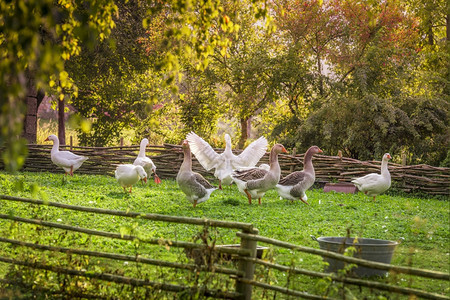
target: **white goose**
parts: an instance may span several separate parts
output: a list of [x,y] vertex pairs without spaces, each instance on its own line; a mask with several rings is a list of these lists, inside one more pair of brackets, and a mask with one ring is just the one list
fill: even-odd
[[137,157],[133,163],[133,165],[138,165],[142,166],[148,175],[149,175],[153,173],[154,175],[154,181],[157,185],[158,184],[162,182],[156,173],[156,167],[152,160],[150,158],[146,157],[146,153],[145,151],[146,147],[149,143],[148,139],[146,138],[145,138],[141,140],[140,145],[140,149],[139,153]]
[[186,138],[189,142],[191,150],[201,165],[207,170],[215,169],[214,176],[219,179],[219,189],[222,189],[222,185],[230,185],[232,181],[231,175],[234,170],[246,167],[254,167],[266,152],[268,143],[265,137],[261,137],[246,147],[244,151],[238,155],[234,155],[232,151],[231,139],[230,135],[225,134],[225,140],[226,144],[224,152],[220,154],[214,151],[214,149],[205,141],[192,131]]
[[69,151],[59,151],[59,138],[55,135],[51,135],[44,141],[53,141],[53,146],[51,152],[51,159],[54,164],[64,169],[66,175],[68,174],[73,176],[73,172],[77,170],[89,157],[77,155]]
[[142,166],[137,166],[130,164],[123,164],[116,167],[115,173],[115,177],[119,183],[123,188],[126,193],[128,191],[125,189],[129,187],[129,193],[133,192],[132,191],[132,186],[136,183],[141,179],[145,182],[147,182],[147,174]]
[[251,205],[252,198],[258,198],[258,203],[261,204],[261,199],[267,190],[274,188],[279,182],[281,174],[281,169],[278,160],[278,154],[283,153],[281,152],[287,153],[287,151],[282,144],[277,144],[272,147],[269,158],[269,170],[265,170],[264,168],[260,167],[248,168],[234,171],[231,176],[238,188],[240,192],[246,195]]
[[388,152],[383,155],[381,166],[381,174],[371,173],[362,177],[354,179],[355,180],[350,181],[355,184],[359,190],[363,192],[368,196],[373,197],[373,201],[375,201],[376,196],[388,190],[391,184],[391,177],[388,168],[388,160],[392,158]]
[[177,183],[180,189],[186,194],[186,198],[192,203],[194,208],[199,203],[206,202],[204,201],[208,200],[212,192],[218,188],[213,186],[200,174],[192,171],[192,157],[191,152],[188,141],[186,139],[182,144],[184,156],[183,162],[180,168],[176,178]]

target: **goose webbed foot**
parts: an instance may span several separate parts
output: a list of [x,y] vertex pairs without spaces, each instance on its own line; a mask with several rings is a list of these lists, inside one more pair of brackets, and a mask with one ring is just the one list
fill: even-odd
[[252,199],[250,194],[249,193],[247,189],[244,190],[244,191],[246,194],[248,198],[249,202],[250,206],[251,204]]

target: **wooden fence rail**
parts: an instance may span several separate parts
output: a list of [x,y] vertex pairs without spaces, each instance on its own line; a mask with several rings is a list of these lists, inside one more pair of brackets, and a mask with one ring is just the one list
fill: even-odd
[[[149,289],[154,292],[161,291],[191,295],[200,295],[204,297],[232,299],[251,299],[254,294],[253,287],[274,292],[306,299],[332,299],[322,295],[315,295],[301,290],[301,286],[279,286],[272,282],[265,282],[266,274],[254,272],[271,272],[275,270],[285,273],[289,276],[302,275],[319,278],[327,278],[332,281],[395,293],[430,299],[450,299],[444,295],[429,292],[411,287],[404,287],[374,280],[359,279],[332,273],[317,272],[290,265],[284,265],[257,258],[256,251],[258,242],[294,251],[290,254],[296,256],[295,251],[332,258],[351,264],[438,280],[450,281],[450,274],[446,273],[375,262],[347,256],[324,250],[297,245],[259,235],[258,230],[250,224],[246,223],[171,216],[135,212],[100,209],[4,195],[0,195],[0,200],[31,206],[44,206],[90,214],[98,214],[116,216],[127,218],[139,218],[146,221],[184,224],[196,226],[225,228],[229,230],[237,230],[236,235],[240,240],[240,247],[236,249],[222,247],[204,240],[199,243],[165,239],[144,239],[137,236],[102,231],[46,221],[39,218],[45,218],[45,210],[33,210],[33,219],[0,213],[0,219],[14,222],[18,224],[33,224],[38,232],[43,228],[60,230],[117,239],[146,243],[163,247],[168,246],[189,249],[197,248],[212,253],[226,253],[236,255],[239,265],[221,265],[223,261],[210,261],[205,264],[175,262],[149,258],[136,254],[132,255],[121,253],[95,251],[88,249],[81,249],[77,239],[71,241],[71,247],[56,245],[48,245],[49,240],[39,241],[35,235],[30,242],[0,235],[0,243],[10,245],[12,247],[0,247],[0,262],[24,268],[49,272],[66,275]],[[22,257],[16,258],[13,254],[24,253],[16,250],[17,247],[39,251],[64,254],[71,259],[72,255],[107,259],[113,261],[129,261],[137,264],[158,266],[164,268],[189,270],[194,273],[221,274],[237,282],[233,291],[230,286],[226,289],[210,287],[206,284],[180,284],[170,282],[132,277],[105,269],[109,264],[100,263],[93,268],[88,270],[78,267],[57,264],[46,256],[23,251],[31,255],[27,258]],[[56,285],[53,290],[48,290],[48,286],[43,286],[42,291],[47,289],[49,294],[62,294],[66,296],[75,294],[88,295],[92,298],[103,297],[82,289],[78,291],[61,289],[61,285]],[[1,278],[0,285],[20,284],[9,278]],[[255,271],[255,265],[264,266],[264,270]],[[35,212],[44,212],[44,216],[38,216]],[[57,242],[57,238],[52,238],[53,243]],[[55,231],[54,236],[61,235]],[[34,285],[32,289],[41,288]]]
[[[429,166],[430,165],[404,165],[389,163],[389,167],[394,187],[406,192],[418,191],[434,195],[450,195],[450,168]],[[75,153],[90,157],[76,173],[90,174],[113,175],[117,164],[132,163],[137,156],[140,147],[136,146],[100,147],[61,146],[61,149],[70,149]],[[337,156],[315,155],[313,161],[316,173],[316,182],[349,182],[354,178],[373,172],[380,172],[381,161],[360,161],[355,159]],[[151,157],[157,168],[157,174],[162,178],[175,178],[183,160],[183,156],[181,146],[168,144],[161,145],[152,145],[147,147],[147,156]],[[51,145],[38,145],[28,144],[29,153],[23,168],[24,171],[39,172],[45,171],[54,172],[64,172],[52,164],[50,157]],[[280,155],[279,160],[283,177],[294,171],[303,170],[303,160],[304,154],[297,154],[293,155]],[[208,178],[213,178],[213,172],[206,172],[194,157],[193,162],[193,170]],[[260,163],[268,163],[268,152],[260,161]],[[221,152],[222,148],[214,150]],[[0,170],[4,167],[0,164]]]

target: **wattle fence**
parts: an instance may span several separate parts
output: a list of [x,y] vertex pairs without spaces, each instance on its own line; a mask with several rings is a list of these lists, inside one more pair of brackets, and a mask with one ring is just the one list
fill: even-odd
[[[405,192],[421,192],[433,195],[450,195],[450,168],[429,166],[430,165],[405,165],[389,163],[389,167],[394,187]],[[346,157],[319,155],[314,155],[313,162],[316,173],[316,182],[323,184],[327,182],[350,182],[352,178],[358,177],[373,172],[380,172],[381,161],[361,161]],[[140,146],[98,147],[61,146],[60,148],[70,150],[78,154],[90,157],[77,172],[83,174],[92,174],[113,175],[117,164],[132,163],[136,157]],[[151,145],[147,147],[146,151],[157,167],[157,174],[162,178],[175,178],[183,159],[182,149],[180,145],[163,144],[165,145]],[[63,170],[54,166],[50,159],[51,145],[40,145],[28,144],[29,153],[23,168],[24,171],[39,172],[43,171],[56,172],[63,172]],[[304,154],[288,155],[280,154],[279,159],[283,177],[293,171],[302,170]],[[194,157],[193,162],[193,169],[208,178],[213,178],[213,172],[205,171]],[[268,163],[268,152],[260,161],[260,163]],[[224,149],[214,149],[220,153]],[[4,167],[0,164],[0,169]]]

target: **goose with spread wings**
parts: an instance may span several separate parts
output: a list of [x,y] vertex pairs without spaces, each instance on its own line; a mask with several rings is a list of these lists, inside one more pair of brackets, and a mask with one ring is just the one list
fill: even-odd
[[230,185],[232,181],[231,175],[234,170],[246,167],[254,167],[266,152],[268,143],[265,137],[262,136],[247,146],[243,152],[238,155],[233,154],[230,134],[225,134],[225,138],[226,146],[224,152],[219,154],[203,139],[193,132],[190,132],[187,136],[191,150],[201,165],[207,170],[215,169],[214,175],[219,181],[219,189],[222,189],[222,185]]

